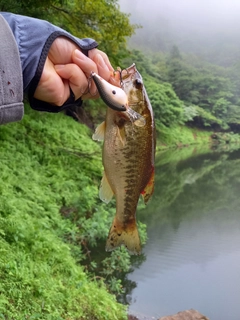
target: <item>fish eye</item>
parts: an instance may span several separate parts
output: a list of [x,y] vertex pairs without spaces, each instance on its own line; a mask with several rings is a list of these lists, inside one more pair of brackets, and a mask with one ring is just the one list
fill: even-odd
[[112,92],[115,96],[116,92],[114,89]]
[[143,83],[141,79],[136,79],[134,82],[135,87],[138,89],[142,89]]

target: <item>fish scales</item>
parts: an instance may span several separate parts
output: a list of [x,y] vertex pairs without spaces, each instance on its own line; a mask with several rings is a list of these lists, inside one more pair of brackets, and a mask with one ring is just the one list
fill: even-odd
[[116,198],[116,214],[111,227],[106,245],[106,250],[110,251],[123,244],[132,254],[138,254],[142,251],[136,222],[136,210],[140,194],[142,193],[146,203],[153,192],[153,187],[155,144],[155,129],[152,109],[145,89],[143,85],[141,76],[134,65],[127,69],[127,73],[123,80],[122,88],[128,96],[128,107],[142,116],[145,120],[144,125],[137,125],[126,112],[119,112],[109,108],[107,110],[105,125],[103,152],[103,164],[105,173],[100,190],[100,194],[106,194],[104,190],[108,184]]

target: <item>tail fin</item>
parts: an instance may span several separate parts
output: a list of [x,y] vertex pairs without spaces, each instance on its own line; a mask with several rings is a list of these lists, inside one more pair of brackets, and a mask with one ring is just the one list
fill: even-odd
[[130,225],[125,225],[117,220],[117,218],[115,217],[111,226],[106,244],[106,251],[111,251],[122,245],[126,247],[130,254],[140,255],[141,251],[141,245],[138,231],[135,219]]

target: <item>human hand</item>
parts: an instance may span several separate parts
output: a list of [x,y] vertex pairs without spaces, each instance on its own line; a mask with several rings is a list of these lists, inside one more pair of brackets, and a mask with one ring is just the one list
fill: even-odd
[[40,80],[34,94],[35,98],[57,106],[62,106],[64,103],[70,96],[70,87],[74,94],[76,99],[80,98],[84,99],[95,98],[99,97],[95,84],[90,78],[91,72],[95,72],[107,81],[114,82],[113,75],[113,69],[106,54],[98,49],[89,50],[87,57],[81,52],[76,44],[67,38],[63,37],[58,37],[53,43],[49,51],[44,67]]

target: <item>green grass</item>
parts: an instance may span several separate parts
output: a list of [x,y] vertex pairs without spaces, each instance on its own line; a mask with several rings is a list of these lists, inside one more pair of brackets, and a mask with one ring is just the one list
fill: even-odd
[[159,150],[169,148],[178,147],[182,147],[192,145],[196,145],[203,144],[208,145],[212,142],[210,137],[212,133],[211,131],[206,131],[195,128],[190,128],[186,126],[181,125],[177,125],[169,127],[157,123],[157,149]]
[[[55,115],[35,112],[27,108],[25,117],[21,122],[0,126],[1,181],[0,188],[0,319],[52,319],[56,320],[65,319],[71,320],[76,319],[127,319],[125,307],[117,303],[115,297],[107,292],[105,285],[100,281],[96,282],[87,275],[79,262],[84,257],[81,247],[75,244],[88,236],[89,229],[93,234],[93,238],[100,229],[104,237],[110,225],[106,218],[111,219],[108,212],[98,199],[98,187],[102,171],[100,146],[91,140],[91,132],[84,126],[61,114]],[[86,215],[94,216],[88,230],[83,228],[80,223],[87,225]],[[65,217],[76,215],[78,219],[78,224]],[[96,221],[100,221],[103,217],[98,230],[95,231]]]

